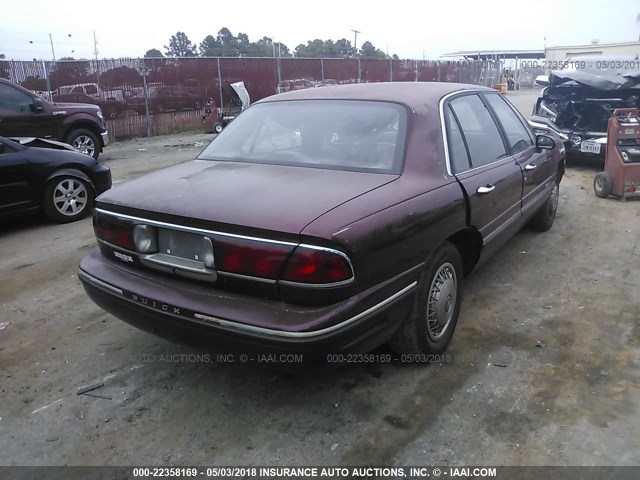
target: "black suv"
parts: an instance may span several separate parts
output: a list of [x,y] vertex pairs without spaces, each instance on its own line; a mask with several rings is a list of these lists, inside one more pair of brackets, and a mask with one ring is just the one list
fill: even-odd
[[101,110],[97,105],[73,103],[53,103],[43,100],[28,90],[6,80],[0,79],[0,135],[6,137],[37,137],[53,139],[67,143],[77,148],[80,152],[97,158],[107,144],[108,134]]

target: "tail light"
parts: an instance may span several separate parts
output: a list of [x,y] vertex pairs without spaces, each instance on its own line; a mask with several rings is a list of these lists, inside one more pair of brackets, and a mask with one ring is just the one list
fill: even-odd
[[129,222],[118,220],[118,219],[95,215],[93,221],[93,226],[95,234],[98,239],[129,250],[134,250],[133,227],[135,226]]
[[354,276],[351,264],[345,255],[335,250],[327,249],[321,249],[304,246],[298,246],[287,263],[282,279],[286,281],[315,284],[327,284],[345,282],[351,280]]
[[281,269],[294,245],[273,243],[238,238],[230,239],[214,239],[215,260],[217,270],[226,272],[262,278],[277,279]]

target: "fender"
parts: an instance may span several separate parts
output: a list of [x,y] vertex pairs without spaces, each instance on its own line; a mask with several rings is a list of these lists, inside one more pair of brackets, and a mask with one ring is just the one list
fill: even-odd
[[89,113],[81,112],[77,113],[74,113],[64,118],[60,126],[60,135],[63,142],[66,138],[66,135],[71,131],[77,128],[84,128],[93,131],[102,145],[102,140],[101,133],[105,132],[106,129],[102,121],[97,117]]
[[61,169],[54,172],[47,178],[45,183],[47,183],[53,179],[62,176],[68,176],[73,177],[84,180],[92,189],[94,194],[96,194],[95,187],[93,183],[89,177],[81,171],[76,169],[66,168],[65,169]]

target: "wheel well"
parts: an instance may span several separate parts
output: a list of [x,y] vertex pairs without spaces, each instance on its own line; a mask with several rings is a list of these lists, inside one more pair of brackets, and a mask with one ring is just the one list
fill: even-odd
[[464,275],[467,276],[473,269],[477,263],[479,258],[482,245],[482,240],[480,234],[475,230],[471,228],[467,228],[454,234],[447,239],[450,242],[456,247],[461,257],[462,261]]
[[101,137],[99,129],[92,123],[88,121],[79,121],[68,126],[64,133],[62,141],[66,141],[69,134],[73,131],[78,129],[82,129],[89,130],[97,136],[99,142],[101,143]]

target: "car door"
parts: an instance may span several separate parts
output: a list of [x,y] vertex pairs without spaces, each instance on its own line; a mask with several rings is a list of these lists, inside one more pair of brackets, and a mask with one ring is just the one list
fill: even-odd
[[23,151],[18,151],[5,144],[0,141],[0,216],[32,206],[32,199],[30,198],[29,177],[29,165]]
[[42,101],[42,109],[37,111],[34,106],[34,97],[26,92],[5,83],[0,83],[0,135],[7,137],[51,137],[51,113],[46,104]]
[[456,96],[448,101],[445,107],[445,117],[448,133],[448,146],[452,171],[461,185],[466,195],[468,203],[470,224],[477,229],[482,236],[485,247],[501,243],[499,239],[509,237],[510,226],[515,226],[520,218],[523,177],[519,164],[509,153],[493,115],[477,93]]
[[523,214],[526,214],[529,209],[537,207],[548,192],[548,186],[554,179],[555,171],[552,161],[552,157],[548,150],[540,150],[536,148],[533,134],[520,115],[499,93],[483,94],[487,103],[495,113],[506,137],[510,151],[522,169],[524,179],[523,183],[522,206]]

